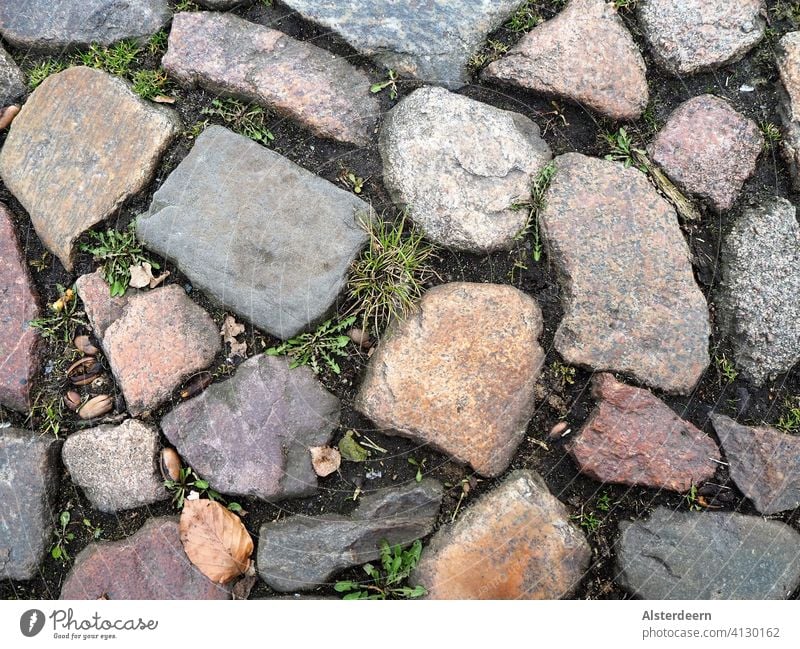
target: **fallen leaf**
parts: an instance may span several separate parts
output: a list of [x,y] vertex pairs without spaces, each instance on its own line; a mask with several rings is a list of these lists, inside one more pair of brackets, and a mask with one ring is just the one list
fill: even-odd
[[231,356],[239,356],[243,358],[246,356],[247,346],[246,342],[238,342],[235,337],[245,332],[245,326],[237,322],[233,317],[229,315],[225,317],[221,331],[224,342],[230,344]]
[[157,95],[152,98],[152,102],[153,101],[157,103],[168,104],[175,104],[176,98],[164,95]]
[[369,451],[359,444],[353,437],[354,433],[352,430],[348,430],[343,438],[339,441],[338,448],[342,458],[349,461],[356,462],[363,462],[367,460],[369,456]]
[[130,275],[129,287],[140,289],[150,286],[150,283],[153,279],[151,263],[144,262],[137,265],[132,265],[129,267]]
[[170,271],[166,271],[157,277],[152,277],[149,283],[149,288],[151,289],[155,288],[165,281],[165,279],[170,276]]
[[341,454],[337,449],[326,446],[309,447],[312,460],[312,465],[316,474],[321,477],[327,476],[333,473],[340,467],[341,461]]
[[203,574],[216,583],[225,584],[234,578],[247,572],[251,564],[250,558],[254,550],[253,542],[239,517],[217,502],[204,499],[185,501],[179,524],[181,541],[188,558]]

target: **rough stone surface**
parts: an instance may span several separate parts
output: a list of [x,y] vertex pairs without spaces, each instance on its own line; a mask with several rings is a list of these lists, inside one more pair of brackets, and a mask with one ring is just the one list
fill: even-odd
[[777,66],[782,84],[780,92],[778,110],[783,126],[781,149],[789,167],[793,180],[793,187],[795,191],[800,190],[800,31],[795,31],[787,34],[781,38],[775,50]]
[[284,4],[295,10],[303,17],[334,31],[356,49],[387,68],[396,70],[399,74],[416,77],[428,83],[456,89],[470,81],[469,59],[478,50],[488,34],[501,26],[520,4],[520,0],[407,0],[376,3],[372,0],[287,0]]
[[550,96],[558,96],[589,107],[612,118],[626,120],[638,118],[646,107],[648,98],[645,63],[630,34],[612,6],[604,0],[573,0],[556,17],[534,28],[503,57],[487,66],[483,74],[484,79],[517,86]]
[[74,433],[67,438],[62,449],[62,458],[74,483],[81,487],[95,508],[104,512],[113,512],[150,504],[169,497],[157,468],[157,457],[160,447],[158,431],[154,428],[131,418],[118,426],[104,425]]
[[138,218],[137,235],[146,245],[175,263],[192,283],[222,304],[271,334],[286,339],[322,319],[344,287],[351,263],[366,241],[366,234],[357,219],[369,218],[370,207],[352,194],[303,169],[282,156],[222,127],[209,127],[197,140],[192,150],[155,194],[149,211]]
[[673,511],[658,506],[647,521],[625,522],[620,523],[621,538],[617,547],[617,556],[620,572],[619,581],[627,590],[645,599],[717,600],[728,599],[785,599],[800,585],[800,534],[782,522],[727,512],[695,512]]
[[39,565],[51,540],[54,514],[53,507],[58,478],[58,444],[51,438],[37,436],[34,432],[8,428],[0,431],[0,546],[0,579],[30,579],[37,576]]
[[111,600],[221,600],[230,598],[229,589],[209,581],[188,559],[181,544],[178,523],[175,518],[150,518],[135,534],[121,541],[92,543],[77,555],[74,566],[64,582],[60,596],[62,600],[95,600],[104,597]]
[[221,10],[233,8],[246,2],[248,0],[196,0],[200,5],[213,10]]
[[23,74],[10,55],[0,45],[0,107],[13,103],[26,92],[26,86],[24,80]]
[[171,285],[144,292],[129,290],[123,298],[110,298],[108,286],[98,272],[80,277],[76,283],[78,292],[86,308],[86,312],[126,400],[129,414],[136,416],[160,404],[186,377],[210,365],[221,348],[220,337],[215,324],[208,314],[191,300],[180,286]]
[[712,95],[701,95],[682,103],[672,114],[649,148],[652,160],[684,191],[697,195],[708,201],[718,210],[730,209],[740,192],[746,179],[754,173],[757,159],[763,148],[764,142],[757,124],[736,111],[725,101]]
[[260,577],[272,588],[282,592],[310,589],[327,582],[339,570],[380,558],[380,541],[387,540],[390,545],[407,544],[430,533],[437,517],[443,493],[441,485],[437,481],[425,478],[419,483],[413,482],[403,486],[384,489],[362,497],[358,506],[350,516],[334,514],[313,517],[295,516],[279,521],[264,524],[260,529],[257,562]]
[[166,25],[172,15],[167,0],[20,0],[0,2],[0,34],[9,42],[21,48],[61,53],[66,49],[86,47],[93,43],[106,46],[125,39],[135,39],[142,42]]
[[28,323],[40,315],[37,295],[28,271],[24,255],[17,240],[11,212],[0,202],[0,405],[20,411],[27,411],[30,405],[31,382],[38,370],[40,343],[40,336]]
[[764,37],[766,8],[763,0],[661,0],[642,0],[638,5],[638,18],[656,60],[668,71],[676,75],[691,74],[737,61]]
[[369,145],[381,110],[378,100],[370,91],[370,78],[345,60],[309,43],[298,41],[279,31],[246,21],[233,15],[210,12],[188,12],[175,15],[169,37],[169,48],[162,62],[164,68],[184,85],[193,86],[198,85],[213,91],[264,105],[299,122],[317,135],[359,145]]
[[611,374],[602,373],[592,378],[592,396],[600,402],[578,435],[568,446],[582,473],[603,482],[639,485],[682,492],[713,477],[720,454],[714,441],[690,423],[678,417],[667,405],[647,391],[620,383]]
[[409,437],[450,455],[484,475],[497,476],[505,470],[523,437],[534,407],[534,387],[542,365],[544,354],[537,340],[542,330],[541,311],[534,300],[512,287],[490,284],[450,283],[433,288],[422,298],[417,311],[404,320],[392,324],[370,360],[354,406],[388,434]]
[[589,565],[591,550],[581,530],[572,522],[566,509],[549,491],[541,477],[532,471],[514,471],[501,485],[482,497],[463,514],[456,523],[441,528],[424,549],[420,561],[410,581],[424,586],[430,599],[556,599],[569,595],[580,581]]
[[540,136],[539,127],[525,116],[496,108],[440,88],[426,87],[412,93],[389,112],[381,129],[380,150],[384,168],[384,183],[396,203],[406,205],[413,220],[421,226],[428,238],[444,246],[478,252],[484,252],[513,247],[515,236],[525,227],[528,216],[526,210],[511,210],[510,205],[528,197],[532,180],[551,158],[550,149]]
[[707,346],[710,330],[706,301],[694,280],[688,246],[683,238],[674,210],[656,191],[641,172],[633,168],[624,169],[622,164],[569,153],[555,158],[556,171],[545,199],[546,205],[539,217],[551,258],[559,271],[565,315],[555,335],[555,347],[568,363],[627,373],[647,384],[671,392],[687,393],[692,389],[709,363]]
[[797,508],[800,504],[800,437],[787,434],[770,427],[749,427],[741,425],[724,415],[712,414],[711,418],[730,467],[731,476],[737,486],[755,505],[759,512],[767,515]]
[[339,421],[339,400],[325,390],[308,366],[290,369],[288,358],[259,355],[240,365],[232,378],[211,386],[198,396],[177,406],[162,419],[160,427],[188,464],[222,493],[259,497],[268,500],[312,495],[317,489],[317,477],[312,467],[309,447],[326,445]]
[[735,222],[730,232],[723,240],[721,255],[721,280],[717,301],[721,330],[727,334],[733,345],[735,366],[748,378],[758,385],[780,373],[790,370],[800,359],[800,249],[800,231],[794,206],[783,198],[776,197],[763,204],[746,208]]
[[[124,81],[100,71],[84,67],[72,67],[60,73],[49,77],[33,92],[14,121],[0,154],[0,173],[7,187],[26,209],[43,244],[60,259],[67,270],[72,270],[72,247],[74,240],[86,230],[111,215],[125,200],[149,184],[161,155],[179,129],[179,121],[172,111],[140,99]],[[42,190],[42,182],[47,183],[47,191]]]

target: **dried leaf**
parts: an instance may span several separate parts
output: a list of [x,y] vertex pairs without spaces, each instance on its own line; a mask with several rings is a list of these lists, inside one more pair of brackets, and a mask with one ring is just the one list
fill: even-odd
[[152,101],[157,103],[168,104],[175,104],[176,98],[164,95],[157,95],[152,97]]
[[144,262],[137,265],[132,265],[129,267],[130,275],[130,280],[129,285],[130,287],[139,289],[149,287],[151,282],[154,278],[152,274],[152,269],[151,264],[147,262]]
[[341,461],[341,454],[337,449],[326,446],[309,447],[312,460],[312,465],[316,474],[321,477],[327,476],[333,473],[340,467]]
[[152,277],[149,283],[149,288],[151,289],[155,288],[165,281],[164,280],[170,276],[170,271],[166,271],[157,277]]
[[186,500],[180,519],[180,536],[185,552],[192,563],[205,575],[214,582],[223,584],[242,574],[246,573],[251,563],[250,558],[254,548],[252,540],[238,516],[228,510],[218,502],[205,499],[201,500]]
[[239,356],[243,358],[246,356],[247,345],[246,342],[238,342],[236,339],[237,336],[245,332],[245,326],[236,321],[231,315],[225,317],[221,331],[224,342],[230,344],[231,356]]
[[369,452],[354,439],[354,431],[348,430],[338,444],[338,449],[341,453],[341,457],[348,461],[357,462],[363,462],[367,460],[369,456]]

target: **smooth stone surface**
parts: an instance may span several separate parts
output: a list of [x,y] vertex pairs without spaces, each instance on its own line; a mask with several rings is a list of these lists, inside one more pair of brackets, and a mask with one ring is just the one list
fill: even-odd
[[625,522],[620,523],[621,537],[616,549],[620,573],[617,580],[624,588],[644,599],[715,600],[732,599],[786,599],[800,584],[800,534],[782,522],[727,512],[683,512],[657,507],[647,521]]
[[716,300],[721,330],[729,337],[733,347],[735,365],[752,382],[759,385],[780,373],[790,371],[800,358],[800,236],[795,207],[787,200],[776,196],[763,204],[746,207],[735,221],[730,232],[723,239],[721,254],[721,279]]
[[98,272],[81,276],[75,284],[86,309],[86,313],[111,367],[112,372],[124,395],[129,414],[137,416],[159,405],[190,375],[209,366],[222,346],[217,326],[206,312],[189,298],[180,286],[170,285],[143,292],[130,289],[122,298],[110,298],[108,286]]
[[295,120],[319,136],[363,146],[371,143],[380,112],[380,104],[370,89],[370,77],[347,61],[309,43],[296,40],[279,31],[246,21],[234,15],[211,12],[178,13],[173,20],[167,52],[162,61],[165,70],[185,87],[199,86],[214,92],[261,104]]
[[133,39],[142,42],[166,25],[172,15],[167,0],[8,0],[0,3],[0,34],[9,42],[23,49],[60,53],[68,49],[86,47],[94,43],[107,46],[125,39]]
[[405,76],[412,76],[428,83],[457,89],[470,81],[469,59],[479,49],[488,34],[501,26],[520,4],[520,0],[397,0],[379,3],[369,0],[285,0],[285,4],[305,18],[333,31],[361,53],[371,57],[378,63]]
[[23,74],[10,55],[0,45],[0,108],[4,106],[12,103],[23,95],[27,91]]
[[350,193],[300,167],[284,157],[226,129],[217,126],[207,128],[197,139],[193,148],[154,195],[150,210],[137,219],[137,235],[147,246],[176,264],[195,286],[220,303],[275,336],[286,339],[322,320],[343,288],[351,264],[368,238],[357,219],[370,217],[370,206]]
[[317,488],[317,477],[312,467],[309,447],[326,445],[339,422],[340,405],[337,398],[325,390],[310,368],[303,366],[290,370],[288,358],[258,355],[241,364],[230,379],[213,385],[196,397],[177,406],[161,419],[161,429],[188,464],[221,493],[259,497],[268,500],[314,495]]
[[86,230],[115,213],[122,203],[149,184],[161,156],[180,128],[175,112],[139,98],[123,80],[88,67],[72,67],[46,79],[31,95],[14,121],[0,153],[0,174],[7,187],[29,213],[33,225],[43,244],[57,256],[67,270],[72,270],[72,249],[74,241]]
[[552,19],[537,26],[506,54],[486,67],[482,75],[485,80],[517,86],[542,94],[564,98],[592,109],[613,119],[626,120],[638,119],[648,103],[648,92],[645,63],[633,39],[611,3],[600,0],[573,0]]
[[746,180],[755,172],[757,159],[764,146],[763,138],[757,124],[736,111],[725,101],[712,95],[701,95],[682,103],[672,114],[649,148],[651,159],[683,190],[707,200],[718,210],[727,210],[732,207]]
[[549,256],[558,268],[565,314],[555,336],[555,347],[567,363],[626,373],[649,385],[671,392],[690,393],[709,363],[708,344],[710,329],[706,301],[694,279],[688,248],[677,221],[676,213],[637,169],[570,152],[555,159],[556,170],[539,217],[542,232],[548,244]]
[[395,203],[408,207],[411,218],[422,228],[429,239],[444,246],[476,252],[483,252],[511,248],[528,219],[527,210],[510,210],[512,204],[528,198],[532,181],[552,157],[549,147],[540,136],[539,127],[524,115],[503,110],[435,87],[424,87],[404,99],[387,114],[382,127],[379,146],[384,168],[383,180]]
[[783,35],[775,49],[776,63],[782,86],[779,91],[779,99],[778,112],[781,118],[782,126],[781,150],[790,170],[793,181],[793,190],[800,191],[800,30]]
[[214,583],[202,574],[188,559],[181,544],[177,519],[170,517],[150,518],[135,534],[121,541],[92,543],[78,554],[73,567],[62,586],[60,600],[95,600],[101,598],[112,600],[218,600],[230,599],[229,589]]
[[443,493],[442,487],[436,480],[427,479],[377,491],[362,497],[358,506],[351,515],[329,514],[311,517],[297,515],[262,525],[259,534],[257,564],[259,575],[273,589],[282,592],[310,589],[328,582],[335,573],[345,568],[380,558],[380,544],[384,539],[391,545],[407,545],[431,532],[437,517]]
[[52,437],[39,437],[36,432],[8,428],[0,430],[0,535],[0,579],[26,580],[39,576],[39,566],[50,543],[54,519],[57,515],[53,510],[58,481],[58,444]]
[[638,4],[638,19],[655,59],[669,72],[676,75],[691,74],[725,65],[736,61],[761,41],[765,32],[766,23],[763,17],[766,13],[766,8],[763,0],[648,0],[641,0]]
[[568,448],[582,472],[601,482],[637,485],[683,492],[713,477],[720,457],[719,451],[713,440],[689,422],[678,417],[667,405],[647,391],[620,383],[612,375],[603,373],[592,378],[592,395],[599,403],[578,435],[569,442]]
[[113,512],[151,504],[169,497],[157,468],[160,445],[158,430],[137,420],[130,419],[117,426],[105,425],[75,432],[66,439],[62,451],[63,461],[74,483],[81,487],[94,508],[104,512]]
[[731,477],[738,487],[754,504],[759,512],[767,515],[797,508],[800,504],[800,437],[782,432],[770,427],[750,427],[741,425],[724,415],[712,414],[711,418],[730,467]]
[[534,386],[541,370],[544,354],[537,340],[542,331],[541,311],[533,299],[509,285],[458,283],[439,285],[428,291],[419,303],[419,308],[406,319],[391,324],[370,360],[354,405],[387,434],[408,437],[449,455],[460,462],[469,464],[481,475],[496,476],[506,469],[523,437],[534,410]]
[[0,202],[0,405],[23,412],[30,408],[32,381],[39,369],[41,345],[41,337],[28,323],[40,316],[37,294],[29,273],[24,253],[18,242],[11,211]]
[[581,529],[572,522],[566,507],[550,493],[541,477],[533,471],[515,471],[499,486],[483,496],[465,511],[454,524],[447,525],[438,530],[422,553],[418,566],[410,581],[425,586],[429,599],[556,599],[568,596],[580,582],[589,566],[591,550]]

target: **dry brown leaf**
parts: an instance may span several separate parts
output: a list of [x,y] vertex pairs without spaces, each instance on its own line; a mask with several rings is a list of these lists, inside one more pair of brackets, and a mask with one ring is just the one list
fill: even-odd
[[157,95],[152,98],[152,102],[153,101],[157,103],[168,104],[175,104],[176,98],[164,95]]
[[166,278],[170,276],[170,271],[166,271],[157,277],[152,277],[149,283],[149,288],[151,289],[155,288],[161,284]]
[[246,342],[238,342],[235,337],[245,332],[244,325],[237,323],[233,316],[229,315],[225,317],[221,331],[224,342],[229,344],[232,356],[246,357],[247,346]]
[[341,454],[337,449],[326,446],[309,447],[312,460],[312,465],[316,474],[321,477],[327,476],[333,473],[340,467],[341,461]]
[[180,519],[180,537],[185,551],[189,559],[203,574],[216,583],[225,584],[234,578],[247,572],[251,563],[250,558],[254,548],[252,540],[239,517],[217,502],[204,499],[202,500],[186,500]]
[[150,286],[150,283],[153,279],[151,263],[144,262],[137,265],[132,265],[129,267],[130,275],[129,287],[140,289]]

